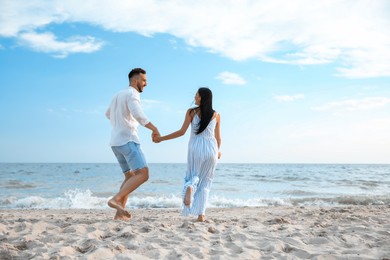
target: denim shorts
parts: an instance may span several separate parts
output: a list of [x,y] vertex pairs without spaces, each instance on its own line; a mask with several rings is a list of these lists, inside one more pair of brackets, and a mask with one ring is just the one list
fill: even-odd
[[111,148],[114,153],[123,172],[124,173],[128,172],[129,170],[133,171],[147,167],[147,166],[144,154],[141,149],[140,144],[133,142],[128,142],[127,144],[120,146],[112,146]]

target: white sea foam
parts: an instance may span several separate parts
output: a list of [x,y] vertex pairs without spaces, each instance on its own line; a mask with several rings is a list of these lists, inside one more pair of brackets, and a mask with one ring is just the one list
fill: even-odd
[[55,198],[46,198],[38,196],[29,196],[24,198],[18,199],[12,198],[8,198],[0,203],[1,207],[12,208],[40,208],[61,209],[65,209],[72,208],[76,209],[89,208],[96,208],[94,209],[104,208],[108,198],[104,198],[93,196],[91,190],[80,191],[82,190],[73,189],[75,190],[69,190],[64,193],[63,196]]
[[[279,206],[301,206],[318,205],[322,206],[329,205],[385,205],[390,204],[390,196],[346,196],[325,198],[311,197],[295,199],[289,198],[254,198],[242,199],[221,197],[215,195],[210,197],[209,202],[209,207],[218,207],[222,208],[237,207]],[[0,208],[38,208],[61,209],[103,209],[108,208],[107,203],[109,197],[100,197],[96,196],[89,190],[84,190],[72,189],[65,192],[62,197],[52,198],[46,198],[38,196],[30,196],[18,199],[14,197],[8,197],[0,202]],[[151,196],[130,196],[127,204],[127,208],[181,208],[181,198],[172,194],[171,195]]]

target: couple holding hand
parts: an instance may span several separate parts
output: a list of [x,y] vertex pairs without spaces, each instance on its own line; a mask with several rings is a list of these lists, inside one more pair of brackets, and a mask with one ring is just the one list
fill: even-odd
[[134,68],[128,75],[130,86],[116,94],[113,98],[106,114],[111,123],[112,128],[110,145],[125,176],[121,186],[119,192],[108,201],[108,205],[117,210],[114,219],[129,220],[132,216],[125,208],[129,194],[149,179],[149,170],[143,153],[140,147],[140,143],[137,133],[137,128],[139,124],[151,130],[153,142],[157,143],[183,136],[191,124],[191,133],[188,146],[187,167],[182,195],[183,201],[182,212],[184,216],[191,215],[198,215],[198,221],[204,222],[207,202],[217,162],[221,155],[220,150],[221,141],[220,132],[220,114],[213,110],[211,89],[205,88],[199,88],[195,96],[196,107],[187,110],[182,126],[179,130],[167,135],[161,136],[157,128],[148,119],[141,108],[140,95],[147,84],[146,71],[140,68]]

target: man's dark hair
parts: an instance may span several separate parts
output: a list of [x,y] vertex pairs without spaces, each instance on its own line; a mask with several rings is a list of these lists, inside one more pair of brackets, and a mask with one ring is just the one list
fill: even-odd
[[128,75],[129,83],[131,82],[131,78],[136,75],[142,74],[146,74],[146,71],[144,69],[140,68],[135,68],[131,70]]

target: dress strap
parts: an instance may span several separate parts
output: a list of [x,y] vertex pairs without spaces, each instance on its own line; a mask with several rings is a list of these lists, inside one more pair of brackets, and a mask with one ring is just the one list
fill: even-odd
[[195,117],[196,112],[196,108],[193,108],[190,113],[191,121],[192,122],[194,117]]
[[212,120],[218,116],[218,112],[216,111],[215,110],[213,116],[211,120]]

